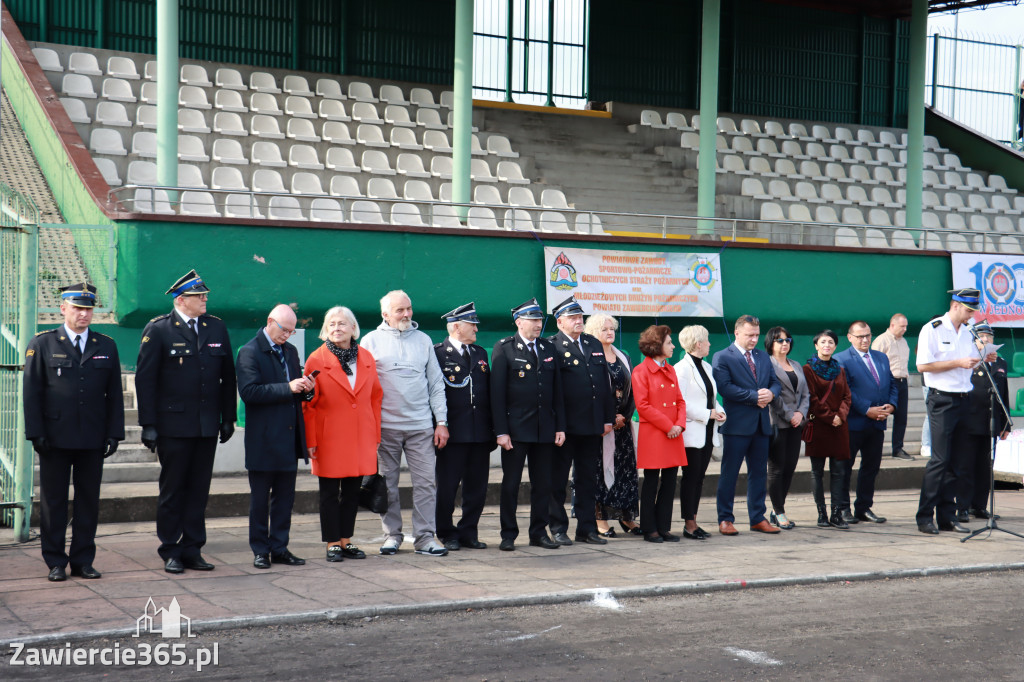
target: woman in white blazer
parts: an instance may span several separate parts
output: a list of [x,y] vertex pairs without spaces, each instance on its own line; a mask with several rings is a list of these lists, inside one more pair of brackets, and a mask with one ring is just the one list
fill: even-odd
[[712,375],[712,367],[703,359],[709,354],[710,346],[708,330],[699,324],[684,327],[679,334],[679,341],[684,353],[679,362],[674,366],[684,400],[687,406],[686,427],[683,433],[688,463],[683,469],[680,491],[681,515],[685,522],[683,536],[689,539],[704,540],[710,536],[696,523],[696,515],[706,471],[710,462],[713,447],[722,444],[717,425],[725,420],[726,416],[723,408],[717,401],[717,388]]

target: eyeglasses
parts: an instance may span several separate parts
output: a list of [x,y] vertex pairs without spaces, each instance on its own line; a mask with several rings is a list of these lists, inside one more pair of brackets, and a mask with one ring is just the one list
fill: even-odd
[[860,335],[855,335],[851,334],[851,337],[858,340],[863,340],[870,339],[872,336],[871,332],[866,334]]
[[293,336],[297,333],[295,329],[290,330],[286,329],[280,325],[278,321],[275,318],[274,322],[277,327],[289,337]]
[[790,343],[790,345],[793,341],[793,338],[787,337],[783,338],[779,338],[775,339],[776,343]]

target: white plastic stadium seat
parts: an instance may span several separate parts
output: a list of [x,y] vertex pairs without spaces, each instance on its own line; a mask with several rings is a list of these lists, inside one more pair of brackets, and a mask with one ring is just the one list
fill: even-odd
[[409,203],[400,202],[396,203],[391,206],[391,224],[395,225],[412,226],[426,226],[418,207]]
[[84,102],[78,99],[61,97],[60,101],[64,108],[70,120],[75,123],[90,124],[91,120],[88,115]]
[[316,134],[315,129],[311,121],[307,119],[294,118],[288,120],[286,127],[286,134],[288,138],[300,141],[311,142],[321,142],[320,136]]
[[765,202],[761,204],[760,211],[760,220],[769,221],[785,221],[786,217],[782,208],[779,204],[772,202]]
[[161,214],[174,214],[174,210],[169,199],[168,193],[164,190],[156,190],[145,188],[139,188],[135,190],[134,199],[134,210],[138,212]]
[[210,161],[210,156],[206,154],[205,146],[202,139],[197,136],[191,135],[180,135],[178,138],[178,157],[179,161],[198,163],[206,163]]
[[397,200],[399,197],[394,184],[391,179],[386,178],[372,178],[368,181],[367,186],[366,197],[373,199]]
[[97,167],[100,171],[108,185],[112,187],[120,186],[122,181],[118,173],[117,167],[113,160],[104,158],[95,158],[94,161]]
[[137,160],[129,163],[126,176],[129,185],[153,185],[157,184],[157,171],[155,162]]
[[313,97],[314,93],[310,90],[306,78],[302,76],[291,74],[293,75],[286,75],[283,80],[283,89],[285,93],[300,97]]
[[432,175],[424,168],[422,159],[417,155],[409,153],[403,153],[398,156],[396,163],[396,169],[399,174],[412,178],[428,178]]
[[325,164],[328,169],[341,172],[356,173],[360,171],[359,167],[355,162],[352,151],[346,148],[338,147],[332,147],[328,149],[325,160]]
[[570,208],[563,192],[558,189],[548,188],[541,191],[541,205],[545,208],[564,210],[568,210]]
[[318,117],[316,113],[313,112],[310,100],[304,97],[296,96],[288,96],[285,100],[284,110],[286,115],[298,118],[314,119]]
[[305,220],[301,207],[297,198],[289,196],[274,196],[270,198],[268,210],[268,218],[272,220]]
[[390,146],[396,147],[405,150],[423,150],[423,145],[418,143],[414,131],[410,129],[396,127],[391,130],[390,137]]
[[329,121],[336,121],[349,122],[351,118],[346,112],[344,103],[338,100],[332,99],[322,99],[318,107],[318,116]]
[[538,221],[538,227],[541,231],[566,233],[571,232],[565,217],[562,213],[551,211],[541,211]]
[[497,165],[497,178],[501,181],[509,184],[528,185],[531,181],[523,176],[521,168],[517,162],[511,161],[500,161]]
[[[250,133],[254,136],[260,137],[266,139],[284,139],[285,137],[280,128],[277,118],[271,116],[261,115],[253,115],[250,121]],[[226,116],[230,114],[221,112],[216,116]],[[238,114],[231,114],[236,116]]]
[[272,116],[279,116],[284,113],[279,106],[277,99],[273,94],[262,92],[254,92],[250,98],[249,107],[251,112],[255,114],[262,114]]
[[213,132],[222,136],[228,135],[233,136],[248,136],[248,132],[244,127],[241,118],[238,113],[228,112],[218,112],[214,114],[213,128]]
[[348,87],[348,97],[358,102],[377,103],[379,100],[373,94],[371,86],[365,82],[351,81]]
[[467,226],[472,228],[483,229],[500,229],[494,215],[493,210],[487,207],[477,206],[473,206],[468,209],[467,220]]
[[361,101],[357,101],[352,105],[351,112],[352,119],[365,123],[369,123],[379,125],[384,125],[385,121],[379,116],[376,107],[370,103]]
[[331,198],[320,197],[312,200],[310,208],[310,220],[320,222],[344,222],[344,211],[340,202]]
[[91,132],[89,148],[94,153],[99,154],[121,156],[127,155],[122,136],[117,130],[102,128],[96,128]]
[[214,100],[214,108],[224,111],[240,113],[246,113],[250,110],[244,103],[239,92],[234,90],[220,89],[215,91]]
[[132,137],[131,152],[133,156],[144,158],[156,158],[156,134],[148,131],[135,132]]
[[502,199],[500,192],[496,186],[492,185],[475,185],[473,192],[473,202],[478,204],[501,205],[505,203]]
[[288,160],[288,165],[307,170],[324,170],[324,164],[320,163],[316,149],[312,146],[308,145],[294,145],[289,149]]
[[653,110],[647,109],[641,111],[640,120],[640,125],[657,129],[668,129],[667,125],[663,123],[659,112]]
[[430,202],[434,201],[432,190],[427,182],[420,180],[407,180],[403,189],[403,198],[409,201],[422,202]]
[[264,72],[253,72],[250,76],[249,88],[254,91],[259,92],[273,94],[280,94],[281,90],[277,86],[276,78],[271,74]]
[[449,127],[442,122],[437,111],[430,109],[418,109],[416,116],[416,124],[431,130],[445,130]]
[[377,175],[395,175],[396,171],[391,167],[386,153],[379,150],[370,149],[363,152],[360,167],[362,171],[371,173]]
[[307,172],[296,172],[292,177],[290,190],[292,194],[325,194],[318,174]]
[[178,109],[178,127],[180,131],[188,133],[195,133],[208,134],[212,130],[206,125],[205,117],[201,111],[194,109]]
[[258,169],[253,172],[251,185],[254,192],[272,192],[284,194],[286,190],[279,172],[271,169]]
[[444,228],[461,228],[463,227],[455,207],[447,204],[434,204],[425,208],[432,226]]
[[96,120],[98,124],[109,127],[131,127],[132,123],[127,114],[125,105],[119,102],[102,101],[97,104],[96,111]]
[[422,138],[423,146],[437,154],[449,154],[454,152],[446,132],[435,130],[424,130]]
[[519,158],[519,154],[512,150],[510,141],[506,136],[494,134],[488,137],[486,144],[486,148],[487,152],[503,158]]
[[534,228],[533,220],[529,212],[521,209],[507,209],[504,214],[504,225],[506,229],[521,231],[532,231]]
[[83,52],[74,52],[69,56],[68,67],[68,71],[75,74],[80,74],[88,76],[99,76],[103,75],[96,56],[91,53]]
[[420,108],[436,109],[440,107],[435,101],[432,92],[424,88],[412,88],[410,92],[410,102]]
[[396,105],[404,107],[410,103],[405,98],[401,88],[395,85],[381,85],[379,91],[379,99],[382,101],[392,105]]
[[102,97],[108,100],[129,103],[135,103],[137,100],[132,90],[131,84],[126,80],[118,78],[107,78],[102,81],[101,91]]
[[512,187],[509,190],[507,203],[512,206],[534,208],[539,207],[531,190],[525,187]]
[[316,95],[325,99],[338,100],[343,100],[347,98],[342,91],[339,83],[332,79],[319,78],[316,84]]
[[478,182],[497,182],[498,178],[493,175],[486,160],[480,159],[471,159],[470,172],[472,180]]
[[236,218],[257,218],[261,219],[264,217],[257,205],[253,195],[241,194],[230,194],[225,197],[224,204],[224,216]]
[[344,122],[336,121],[325,121],[322,129],[321,136],[323,140],[331,144],[354,145],[355,141],[351,136],[348,126]]
[[211,188],[217,190],[237,190],[246,191],[249,189],[245,182],[241,173],[237,168],[227,166],[215,167],[211,177]]
[[215,83],[218,88],[224,88],[234,90],[246,90],[248,89],[242,80],[240,73],[236,70],[231,68],[219,68],[215,73]]
[[32,48],[32,52],[43,71],[63,72],[64,70],[56,51],[49,48],[37,47],[39,48]]
[[203,179],[201,171],[199,167],[187,164],[182,164],[178,163],[178,186],[184,187],[201,188],[206,189],[207,185]]
[[356,178],[349,175],[336,175],[330,180],[329,193],[334,196],[351,197],[358,197],[363,196]]
[[453,175],[453,165],[451,157],[435,156],[431,159],[430,170],[432,175],[442,179],[451,180]]
[[355,138],[357,143],[367,147],[389,148],[390,144],[384,139],[382,129],[376,125],[359,124],[356,130],[356,134]]
[[350,212],[350,221],[356,223],[385,224],[379,205],[375,202],[363,200],[352,201]]
[[205,90],[196,86],[186,85],[179,88],[178,106],[183,107],[206,110],[213,108],[209,102]]
[[61,91],[65,95],[76,98],[94,99],[97,98],[97,94],[92,84],[92,80],[87,76],[79,74],[73,74],[69,73],[64,75],[62,79]]
[[190,64],[187,64],[180,67],[180,82],[188,85],[206,88],[214,85],[210,81],[206,70],[203,66]]
[[575,226],[575,231],[580,234],[604,234],[602,222],[599,215],[590,213],[581,213],[576,215]]
[[181,193],[179,212],[182,215],[206,217],[220,217],[220,213],[216,207],[213,195],[208,192],[186,191]]

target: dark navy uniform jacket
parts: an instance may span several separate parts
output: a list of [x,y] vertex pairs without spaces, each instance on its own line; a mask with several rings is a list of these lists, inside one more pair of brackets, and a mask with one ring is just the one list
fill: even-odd
[[483,348],[475,344],[464,344],[463,348],[468,349],[469,357],[468,363],[451,343],[450,338],[446,338],[444,342],[434,345],[434,351],[444,377],[449,437],[449,441],[456,443],[494,443],[495,435],[492,425],[490,386],[491,371],[486,352]]
[[562,390],[564,401],[566,433],[573,435],[602,435],[605,424],[615,424],[615,405],[607,363],[601,342],[589,334],[580,334],[580,347],[567,335],[560,331],[547,339],[553,348],[561,375]]
[[178,313],[173,312],[152,319],[144,330],[138,358],[136,377],[139,423],[143,426],[155,426],[160,437],[213,437],[218,435],[221,422],[236,422],[236,380],[233,354],[226,326],[219,318],[205,314],[197,318],[198,335],[192,332]]
[[566,427],[560,373],[557,368],[554,346],[548,341],[540,338],[535,341],[539,358],[533,357],[526,343],[517,334],[498,341],[492,352],[491,401],[495,435],[509,435],[513,441],[532,443],[554,443],[555,432],[564,432]]
[[[969,395],[969,412],[967,420],[969,433],[973,435],[989,435],[990,429],[990,407],[989,382],[984,373],[984,369],[980,365],[972,371],[972,389]],[[1000,395],[1006,405],[1010,407],[1008,389],[1007,362],[1001,357],[997,357],[996,361],[990,364],[989,368]],[[995,407],[996,415],[997,436],[1005,428],[1006,419],[997,403]]]
[[72,339],[67,338],[63,325],[57,328],[41,332],[32,339],[26,352],[24,379],[25,424],[27,440],[45,436],[51,448],[103,450],[107,439],[124,440],[124,406],[119,357],[115,342],[109,337],[90,329],[81,362],[77,358]]

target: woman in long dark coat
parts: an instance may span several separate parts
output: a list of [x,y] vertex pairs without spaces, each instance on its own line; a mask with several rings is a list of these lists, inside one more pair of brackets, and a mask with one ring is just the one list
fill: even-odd
[[[809,425],[813,434],[805,449],[806,455],[811,458],[814,499],[818,510],[818,526],[848,529],[849,525],[843,520],[838,504],[842,497],[842,479],[837,462],[850,459],[847,417],[851,403],[851,395],[844,371],[832,356],[838,343],[838,336],[831,330],[824,330],[814,337],[816,355],[811,357],[803,369],[810,394]],[[827,459],[829,468],[832,508],[830,518],[826,511],[823,487],[824,467]]]

